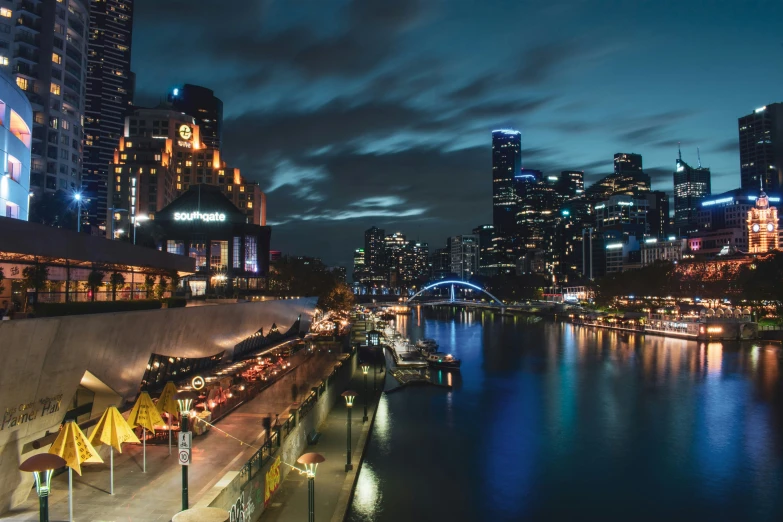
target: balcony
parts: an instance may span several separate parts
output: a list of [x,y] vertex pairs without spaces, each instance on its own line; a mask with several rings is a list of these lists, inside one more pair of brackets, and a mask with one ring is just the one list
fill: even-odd
[[34,18],[26,14],[22,14],[17,20],[16,23],[17,27],[26,29],[40,33],[41,29],[41,21]]
[[33,46],[37,48],[40,46],[40,37],[31,33],[22,31],[17,31],[14,37],[14,42],[19,43],[25,44]]
[[27,13],[29,13],[37,17],[42,17],[42,7],[26,0],[24,0],[18,5],[18,9]]
[[21,59],[30,62],[34,64],[39,64],[39,59],[40,53],[34,52],[26,48],[22,47],[18,47],[14,53],[14,58]]
[[15,74],[21,74],[31,78],[38,78],[38,71],[37,67],[32,66],[26,63],[19,62],[21,63],[17,63],[13,70]]

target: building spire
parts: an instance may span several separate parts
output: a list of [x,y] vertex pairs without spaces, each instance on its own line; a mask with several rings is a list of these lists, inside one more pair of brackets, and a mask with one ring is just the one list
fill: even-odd
[[681,152],[681,142],[678,142],[678,157],[680,161],[682,161]]
[[697,154],[698,164],[698,168],[700,168],[702,167],[700,158],[700,154],[699,147],[697,147]]

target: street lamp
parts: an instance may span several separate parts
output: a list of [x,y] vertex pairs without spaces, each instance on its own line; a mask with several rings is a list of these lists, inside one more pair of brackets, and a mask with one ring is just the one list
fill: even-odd
[[61,457],[57,455],[48,453],[42,453],[26,459],[19,467],[19,471],[32,472],[34,475],[36,490],[39,497],[39,516],[40,522],[49,522],[48,509],[48,498],[51,486],[51,480],[54,470],[61,468],[66,466],[66,461]]
[[[177,401],[179,411],[181,416],[180,429],[181,433],[188,433],[188,421],[193,401],[195,398],[194,394],[187,392],[179,392],[174,395],[174,399]],[[188,509],[188,465],[182,465],[182,509],[183,511]]]
[[351,414],[354,400],[357,395],[354,391],[349,390],[342,392],[341,396],[345,398],[348,413],[347,418],[347,454],[345,470],[347,472],[353,469],[351,461]]
[[110,213],[111,217],[111,238],[112,240],[116,239],[115,236],[115,231],[114,229],[115,225],[115,221],[114,214],[124,212],[128,212],[128,210],[123,208],[113,208],[113,207],[108,209]]
[[315,522],[314,511],[314,481],[318,464],[325,461],[325,459],[321,454],[315,453],[305,453],[297,459],[297,463],[303,464],[305,467],[305,473],[308,479],[308,505],[309,509],[308,516],[308,522]]
[[80,232],[81,220],[82,193],[76,191],[73,196],[74,199],[77,203],[77,232]]
[[135,246],[136,242],[136,227],[141,226],[138,224],[149,220],[149,216],[134,216],[133,219],[133,243]]
[[364,411],[363,422],[366,422],[368,420],[367,401],[367,397],[368,393],[367,390],[368,374],[370,367],[368,364],[363,364],[361,367],[364,377]]

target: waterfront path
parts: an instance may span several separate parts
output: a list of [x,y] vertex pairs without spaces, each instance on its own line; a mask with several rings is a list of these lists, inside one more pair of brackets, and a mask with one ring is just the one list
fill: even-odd
[[[109,495],[108,453],[101,452],[106,464],[82,464],[82,476],[73,473],[74,520],[81,522],[145,522],[170,521],[172,516],[181,510],[181,468],[177,460],[176,443],[171,456],[167,445],[147,445],[146,473],[142,473],[142,446],[126,444],[121,455],[114,453],[114,495]],[[192,508],[228,471],[237,470],[255,453],[255,449],[246,446],[212,428],[204,435],[193,439],[192,464],[189,468],[189,501]],[[285,418],[288,405],[262,392],[259,396],[244,404],[219,422],[216,427],[254,446],[260,446],[265,436],[261,419],[272,413],[279,413]],[[49,501],[51,522],[68,521],[68,473],[62,473],[54,479]],[[0,520],[38,521],[38,499],[32,489],[27,501],[14,510],[0,516]],[[323,377],[331,373],[334,362],[324,365]],[[328,360],[338,360],[333,355]]]
[[[338,401],[318,430],[320,437],[316,445],[307,446],[306,452],[318,452],[327,459],[318,466],[315,482],[315,521],[320,522],[342,522],[348,509],[352,490],[360,468],[360,462],[374,419],[376,408],[383,384],[385,374],[381,374],[378,380],[378,392],[373,394],[371,376],[369,381],[368,392],[371,399],[368,404],[369,421],[362,423],[364,384],[363,375],[359,369],[348,387],[358,393],[352,414],[352,453],[353,471],[345,472],[346,456],[346,432],[347,410],[344,400]],[[276,495],[272,498],[269,506],[262,514],[259,522],[300,522],[308,519],[308,490],[306,477],[296,472],[292,472],[287,475]]]

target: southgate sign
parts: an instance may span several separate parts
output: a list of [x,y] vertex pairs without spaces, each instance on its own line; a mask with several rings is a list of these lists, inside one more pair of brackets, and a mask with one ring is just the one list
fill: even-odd
[[174,212],[174,221],[193,221],[216,222],[224,222],[227,216],[223,213],[214,212],[210,213],[202,213],[197,211],[195,212]]

